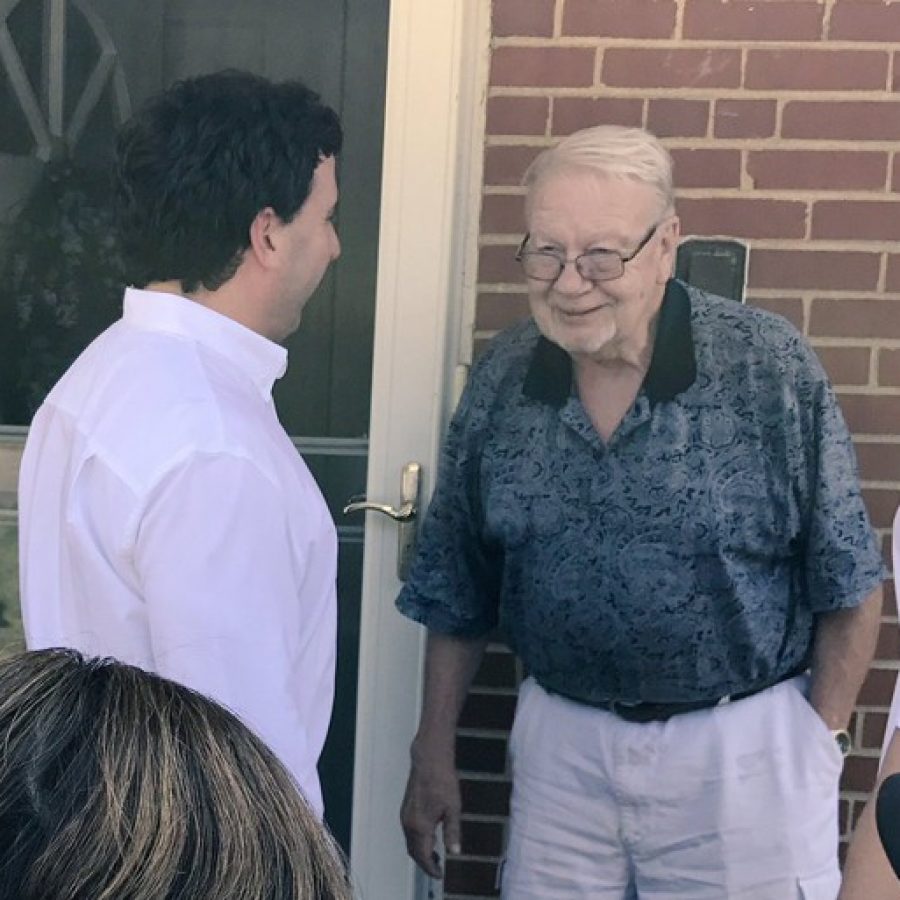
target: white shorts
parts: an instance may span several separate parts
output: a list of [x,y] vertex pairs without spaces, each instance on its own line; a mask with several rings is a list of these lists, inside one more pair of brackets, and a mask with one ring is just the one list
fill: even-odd
[[828,728],[805,698],[807,676],[800,676],[737,702],[677,716],[664,722],[630,723],[613,714],[549,694],[530,678],[522,685],[510,745],[513,787],[507,856],[502,874],[502,896],[508,900],[596,900],[603,898],[682,898],[686,900],[834,900],[839,890],[838,845],[838,784],[844,760]]

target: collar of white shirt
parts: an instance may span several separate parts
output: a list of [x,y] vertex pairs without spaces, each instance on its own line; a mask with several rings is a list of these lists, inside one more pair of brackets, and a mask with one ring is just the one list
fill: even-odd
[[248,377],[264,397],[270,397],[274,382],[284,374],[287,364],[287,353],[286,349],[228,317],[180,295],[128,287],[125,293],[122,319],[130,326],[145,330],[174,334],[196,342],[227,358]]

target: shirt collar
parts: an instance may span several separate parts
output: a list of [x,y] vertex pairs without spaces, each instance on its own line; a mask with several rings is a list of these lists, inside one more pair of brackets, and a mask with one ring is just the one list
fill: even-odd
[[[692,385],[696,377],[696,363],[691,326],[691,309],[690,298],[685,285],[672,278],[667,284],[659,314],[651,362],[642,384],[652,405],[671,400]],[[568,353],[541,335],[534,349],[523,387],[525,396],[560,409],[570,396],[572,387],[572,361]]]
[[128,287],[125,292],[123,318],[129,325],[146,330],[178,335],[210,349],[232,362],[256,387],[266,397],[270,396],[275,382],[285,373],[287,364],[287,352],[284,348],[228,317],[180,295]]

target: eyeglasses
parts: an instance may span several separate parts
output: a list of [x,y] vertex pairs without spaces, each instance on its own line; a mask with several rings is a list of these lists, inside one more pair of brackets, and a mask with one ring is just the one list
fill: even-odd
[[[579,255],[572,260],[578,273],[583,279],[594,282],[608,281],[620,278],[624,273],[625,265],[636,257],[650,241],[664,220],[656,221],[631,254],[624,255],[617,251],[605,249],[593,249]],[[526,234],[516,253],[515,259],[520,262],[526,276],[531,279],[547,282],[554,282],[559,278],[569,260],[557,253],[547,250],[530,251],[525,249],[531,234]]]

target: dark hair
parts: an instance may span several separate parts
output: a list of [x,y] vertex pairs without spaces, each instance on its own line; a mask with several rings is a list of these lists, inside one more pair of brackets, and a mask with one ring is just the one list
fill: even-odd
[[283,221],[290,222],[308,196],[314,171],[321,160],[339,153],[343,135],[337,114],[319,101],[319,96],[299,81],[276,83],[246,72],[228,70],[178,82],[149,101],[119,132],[116,150],[115,191],[118,227],[129,280],[140,287],[152,281],[179,280],[186,291],[218,288],[233,276],[249,243],[249,228],[257,213],[270,206]]
[[238,895],[245,900],[351,900],[351,890],[342,858],[324,826],[314,816],[285,769],[259,739],[222,706],[179,684],[113,660],[86,659],[75,651],[46,650],[20,654],[0,662],[0,899],[5,900],[48,900],[55,897],[96,900],[227,900]]

